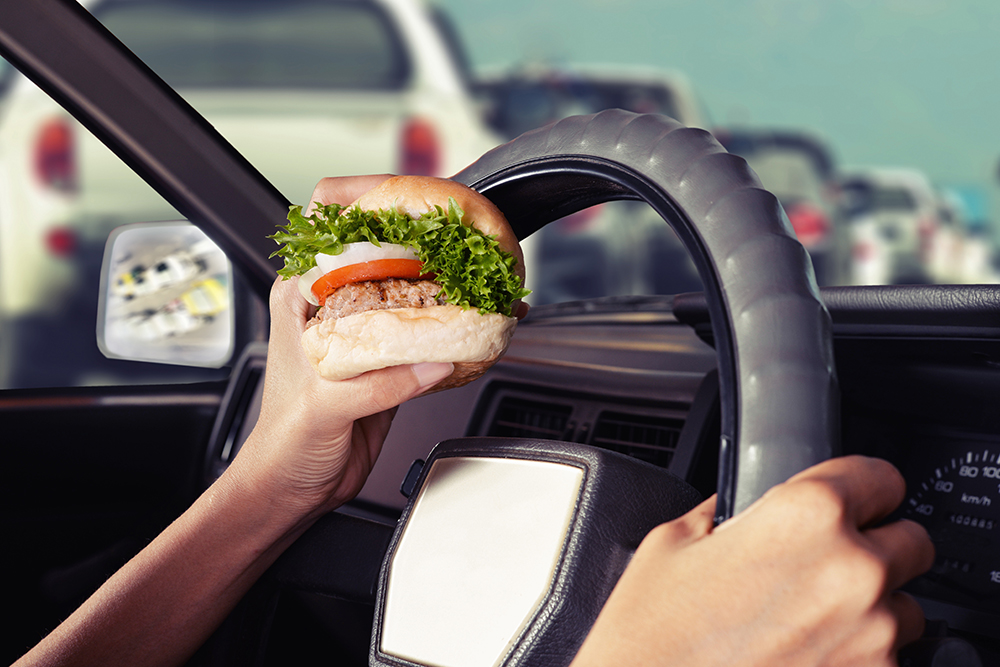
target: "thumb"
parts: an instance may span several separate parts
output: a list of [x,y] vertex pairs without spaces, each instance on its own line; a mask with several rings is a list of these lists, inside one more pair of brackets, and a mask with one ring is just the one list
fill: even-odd
[[346,415],[353,420],[393,408],[421,393],[452,374],[454,367],[451,363],[426,362],[412,365],[398,366],[370,371],[343,383],[353,385],[350,389],[359,400],[351,402],[356,414]]

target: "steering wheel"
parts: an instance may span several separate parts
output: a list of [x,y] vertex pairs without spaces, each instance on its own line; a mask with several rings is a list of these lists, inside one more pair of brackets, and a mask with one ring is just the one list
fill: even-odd
[[[588,116],[571,117],[528,133],[492,151],[454,177],[495,201],[521,240],[548,223],[592,205],[613,200],[644,200],[671,226],[689,250],[703,282],[717,350],[721,415],[720,457],[716,519],[722,521],[750,505],[770,487],[837,453],[839,416],[838,390],[833,361],[830,317],[819,295],[808,254],[795,238],[778,200],[765,190],[742,158],[727,153],[707,131],[685,127],[668,117],[611,110]],[[413,498],[393,535],[371,523],[337,513],[326,516],[290,547],[250,598],[251,617],[274,613],[268,586],[296,588],[376,605],[375,637],[371,649],[372,664],[410,665],[422,663],[384,656],[376,649],[385,605],[386,574],[413,508]],[[628,558],[602,563],[569,555],[564,569],[604,570],[599,587],[589,572],[570,574],[559,581],[538,615],[560,608],[575,608],[568,621],[536,623],[522,638],[528,651],[515,650],[503,665],[567,665],[603,601],[585,600],[586,613],[578,613],[582,597],[615,581]],[[642,472],[642,483],[609,454],[569,443],[506,442],[502,456],[518,456],[526,450],[542,460],[572,460],[582,467],[610,469],[602,510],[590,514],[640,514],[644,505],[670,506],[676,517],[678,504],[692,505],[689,494],[666,471]],[[483,450],[482,440],[461,439],[437,446],[425,470],[440,456],[461,456]],[[593,554],[638,541],[633,535],[588,547]],[[605,536],[620,530],[613,520],[588,532]],[[541,652],[532,652],[533,638],[552,639]],[[581,491],[582,505],[601,494]],[[573,624],[572,632],[553,632],[553,626]],[[377,554],[388,554],[380,574]]]
[[839,443],[839,394],[833,359],[830,317],[819,295],[808,253],[797,240],[776,197],[766,191],[742,158],[729,154],[707,131],[685,127],[668,117],[609,110],[594,115],[571,117],[526,134],[490,152],[454,177],[492,199],[505,214],[521,240],[548,223],[586,207],[611,200],[645,200],[674,230],[690,253],[703,281],[717,350],[722,414],[717,511],[718,522],[744,509],[771,487],[798,472],[836,454]]
[[[808,255],[794,237],[776,197],[765,191],[742,159],[726,153],[706,131],[686,128],[666,117],[613,111],[567,119],[527,134],[491,152],[455,177],[495,201],[521,239],[563,215],[615,198],[647,201],[674,229],[692,254],[703,280],[718,351],[722,414],[717,521],[743,509],[770,487],[834,453],[839,418],[828,312],[820,299]],[[569,443],[500,438],[446,440],[435,447],[390,542],[380,577],[370,664],[384,666],[501,664],[507,667],[561,667],[571,660],[638,543],[655,524],[675,518],[694,505],[690,488],[660,469]]]

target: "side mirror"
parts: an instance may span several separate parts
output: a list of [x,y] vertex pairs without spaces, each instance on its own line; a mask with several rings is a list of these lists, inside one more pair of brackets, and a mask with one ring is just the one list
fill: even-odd
[[234,345],[234,322],[231,266],[225,254],[197,227],[185,221],[131,224],[115,229],[108,238],[102,268],[97,329],[98,346],[106,357],[119,359],[218,368],[231,361]]

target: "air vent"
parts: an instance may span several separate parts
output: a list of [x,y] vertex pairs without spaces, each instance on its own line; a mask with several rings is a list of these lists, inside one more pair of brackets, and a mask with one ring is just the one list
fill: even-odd
[[491,436],[550,439],[559,439],[564,437],[572,410],[571,406],[544,402],[534,401],[505,395],[500,401],[487,434]]
[[619,452],[664,467],[668,466],[674,453],[683,424],[683,420],[651,416],[612,412],[602,412],[595,425],[591,445]]

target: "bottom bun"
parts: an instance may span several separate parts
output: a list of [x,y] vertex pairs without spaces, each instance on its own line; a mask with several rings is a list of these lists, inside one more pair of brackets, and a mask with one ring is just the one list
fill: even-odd
[[433,388],[437,390],[460,386],[480,376],[503,355],[517,324],[517,319],[499,314],[481,314],[475,309],[466,310],[454,305],[437,305],[428,307],[366,311],[342,318],[323,320],[307,329],[302,336],[302,345],[311,363],[323,377],[332,380],[348,379],[368,371],[393,366],[427,362],[451,362],[456,365],[454,373]]

